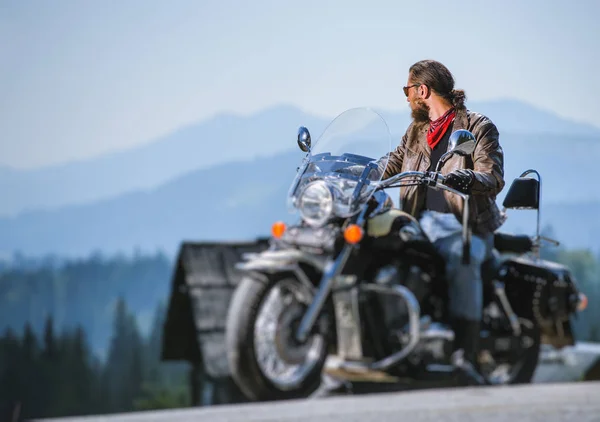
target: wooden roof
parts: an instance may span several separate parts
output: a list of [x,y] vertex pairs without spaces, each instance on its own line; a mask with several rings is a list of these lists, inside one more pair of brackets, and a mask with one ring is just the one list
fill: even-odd
[[214,378],[229,376],[224,341],[225,320],[230,300],[234,290],[243,275],[234,268],[235,263],[241,261],[242,253],[255,252],[268,248],[268,239],[258,239],[252,242],[206,243],[185,242],[181,245],[171,285],[171,293],[163,333],[162,360],[181,360],[202,364],[206,374]]

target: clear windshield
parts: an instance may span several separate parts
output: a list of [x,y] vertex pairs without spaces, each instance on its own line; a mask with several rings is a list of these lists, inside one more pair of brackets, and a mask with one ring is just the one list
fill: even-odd
[[305,220],[313,225],[321,224],[333,216],[348,217],[358,212],[363,204],[367,202],[375,190],[376,185],[382,178],[388,162],[388,157],[392,145],[390,131],[384,119],[371,108],[355,108],[344,112],[334,119],[311,148],[300,167],[289,191],[288,202],[291,211],[299,210]]

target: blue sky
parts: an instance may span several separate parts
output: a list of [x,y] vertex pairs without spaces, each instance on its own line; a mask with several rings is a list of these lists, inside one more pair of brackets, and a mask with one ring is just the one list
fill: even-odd
[[409,65],[422,58],[434,58],[447,64],[471,101],[511,97],[600,127],[600,81],[597,76],[600,65],[600,1],[401,1],[397,0],[343,1],[309,0],[300,2],[268,1],[195,0],[163,1],[152,0],[104,1],[71,0],[41,1],[0,0],[0,165],[28,168],[80,159],[149,142],[184,125],[227,111],[246,114],[280,103],[292,104],[319,115],[333,116],[349,107],[368,105],[403,111],[407,106],[401,91]]

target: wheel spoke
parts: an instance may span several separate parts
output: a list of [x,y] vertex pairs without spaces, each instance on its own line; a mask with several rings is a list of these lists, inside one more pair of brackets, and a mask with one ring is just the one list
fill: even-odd
[[324,340],[317,335],[310,338],[306,344],[298,345],[292,339],[294,325],[302,316],[306,308],[298,299],[299,287],[290,280],[283,280],[271,289],[258,311],[254,329],[254,342],[257,362],[265,377],[278,387],[282,389],[292,388],[302,382],[315,366],[325,352]]

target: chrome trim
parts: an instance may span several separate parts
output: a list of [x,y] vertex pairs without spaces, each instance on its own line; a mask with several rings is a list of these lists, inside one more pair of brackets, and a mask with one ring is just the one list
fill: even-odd
[[[541,199],[542,183],[541,176],[539,172],[533,169],[529,169],[521,173],[519,177],[524,177],[532,173],[536,175],[538,180],[539,185],[538,192],[538,199],[537,197],[538,202],[537,211],[536,234],[535,238],[538,243],[541,238],[540,227],[541,203]],[[539,260],[541,252],[539,246],[534,253]]]
[[[358,307],[358,301],[359,287],[355,286],[350,289],[335,290],[332,294],[336,323],[337,345],[338,354],[342,359],[359,360],[363,359],[361,320],[361,316]],[[334,287],[337,288],[340,281],[344,276],[339,276],[335,278],[336,282]]]
[[431,327],[424,331],[420,333],[420,338],[423,340],[437,340],[439,339],[449,341],[453,341],[455,337],[455,334],[452,330],[441,327],[439,324],[433,323]]
[[505,290],[504,283],[494,280],[494,290],[496,295],[499,299],[502,307],[505,313],[508,318],[512,328],[514,335],[519,336],[521,335],[521,329],[519,320],[517,316],[514,312],[506,295]]
[[[322,227],[332,219],[335,215],[335,195],[333,189],[330,184],[323,179],[319,179],[309,182],[303,187],[301,192],[299,192],[296,207],[301,216],[302,220],[306,222],[311,228],[318,228]],[[328,194],[327,201],[324,201],[321,197],[319,210],[327,213],[320,218],[307,217],[305,213],[305,207],[302,206],[302,202],[307,190],[318,186],[323,186],[325,190]]]
[[378,183],[383,188],[390,186],[408,177],[417,177],[421,178],[426,174],[421,171],[407,171],[395,175]]
[[320,270],[324,270],[327,264],[327,259],[318,255],[314,255],[300,250],[290,249],[284,250],[268,250],[258,253],[251,253],[243,254],[242,257],[247,262],[240,262],[235,265],[235,269],[245,271],[261,269],[265,270],[270,268],[277,269],[284,265],[290,265],[295,264],[300,261],[308,264]]
[[370,363],[362,362],[344,362],[340,365],[347,370],[385,370],[396,364],[405,358],[413,351],[420,341],[420,307],[416,298],[412,292],[404,286],[398,285],[391,287],[387,287],[379,285],[370,284],[361,286],[362,289],[387,294],[394,294],[399,296],[405,300],[408,306],[409,314],[409,342],[405,347],[391,355],[378,361]]
[[361,327],[362,329],[361,318],[359,299],[360,291],[358,286],[353,287],[349,293],[351,302],[350,304],[352,313],[355,319],[356,325],[356,334],[353,350],[348,350],[355,356],[361,358],[363,357],[363,352],[362,343],[363,337]]

